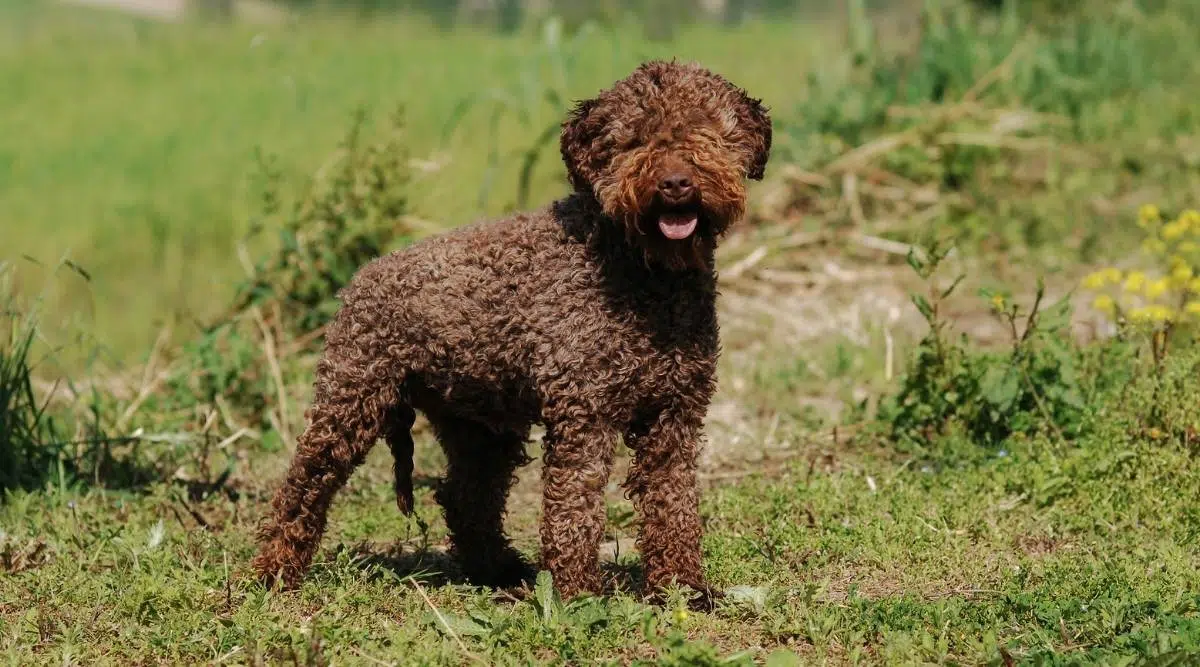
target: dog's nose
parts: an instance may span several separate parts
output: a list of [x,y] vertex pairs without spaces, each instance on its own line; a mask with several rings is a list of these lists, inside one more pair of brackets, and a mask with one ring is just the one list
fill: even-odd
[[681,173],[674,173],[667,176],[661,180],[658,187],[661,193],[670,199],[675,200],[681,200],[686,198],[692,193],[693,187],[692,181],[688,175]]

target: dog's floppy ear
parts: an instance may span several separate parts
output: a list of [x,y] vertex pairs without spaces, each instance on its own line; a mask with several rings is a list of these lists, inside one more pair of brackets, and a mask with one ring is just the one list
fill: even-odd
[[577,103],[563,124],[560,139],[560,151],[567,170],[569,181],[576,190],[588,192],[592,190],[592,183],[596,175],[594,166],[598,158],[593,142],[598,138],[603,126],[593,113],[598,105],[598,100],[588,99]]
[[769,157],[772,141],[772,127],[767,108],[762,104],[761,100],[750,97],[744,90],[738,89],[737,94],[740,98],[737,110],[738,125],[747,133],[748,138],[747,143],[751,153],[751,158],[747,170],[747,177],[754,180],[762,180]]

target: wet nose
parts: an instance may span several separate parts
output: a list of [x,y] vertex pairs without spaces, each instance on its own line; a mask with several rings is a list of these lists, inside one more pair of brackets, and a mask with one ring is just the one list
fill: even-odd
[[658,187],[661,193],[670,199],[675,200],[685,199],[692,193],[693,185],[689,176],[683,173],[674,173],[667,176],[661,180]]

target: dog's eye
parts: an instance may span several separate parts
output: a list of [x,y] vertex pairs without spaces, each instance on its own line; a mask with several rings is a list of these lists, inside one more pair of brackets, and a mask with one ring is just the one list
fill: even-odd
[[638,148],[644,144],[644,140],[638,135],[631,133],[620,133],[613,135],[613,145],[620,150],[628,150]]

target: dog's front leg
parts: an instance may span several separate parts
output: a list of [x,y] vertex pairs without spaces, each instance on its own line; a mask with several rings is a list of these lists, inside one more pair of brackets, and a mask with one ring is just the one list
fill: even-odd
[[633,426],[626,435],[626,443],[635,454],[625,487],[641,516],[642,524],[637,546],[642,556],[646,587],[656,597],[671,583],[689,586],[701,595],[692,602],[694,607],[708,609],[719,594],[707,585],[703,572],[701,558],[702,529],[698,506],[697,461],[701,441],[702,417],[699,411],[665,410],[649,420]]
[[551,572],[556,587],[562,597],[569,598],[581,593],[600,593],[602,585],[599,563],[599,548],[604,526],[604,490],[608,482],[615,443],[615,435],[597,424],[597,420],[579,419],[549,424],[544,441],[545,446],[543,480],[543,514],[541,528],[541,555],[543,566]]

